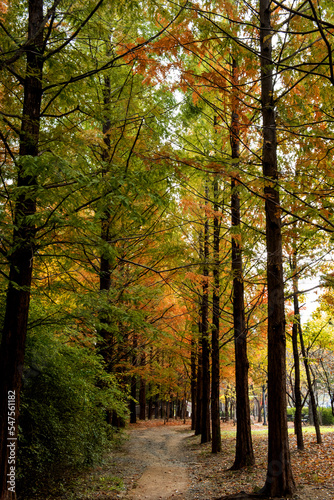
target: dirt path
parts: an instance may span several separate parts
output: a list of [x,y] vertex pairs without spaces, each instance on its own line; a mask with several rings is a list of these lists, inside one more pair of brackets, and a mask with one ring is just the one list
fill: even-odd
[[[107,455],[104,464],[85,476],[81,484],[77,485],[76,492],[69,500],[113,500],[117,499],[130,500],[181,500],[210,500],[241,491],[255,492],[264,484],[266,473],[267,442],[265,438],[255,434],[258,430],[255,425],[253,438],[257,461],[254,467],[240,471],[228,471],[233,462],[235,447],[235,435],[232,426],[224,425],[223,429],[225,433],[222,453],[215,455],[211,453],[211,444],[200,445],[200,436],[195,436],[189,425],[183,425],[173,421],[164,426],[162,421],[141,422],[131,427],[126,433],[128,437],[120,446]],[[297,500],[334,500],[333,474],[334,458],[334,432],[324,436],[324,444],[320,446],[313,442],[312,436],[308,438],[307,446],[304,452],[297,452],[295,444],[295,436],[291,437],[292,463],[298,489],[293,498]]]
[[153,500],[166,499],[185,498],[185,494],[189,487],[190,482],[185,462],[182,460],[183,456],[183,440],[187,438],[188,434],[184,432],[184,427],[171,427],[167,425],[162,427],[155,427],[130,431],[130,438],[126,446],[127,450],[131,452],[131,459],[139,462],[143,468],[143,472],[141,476],[130,491],[121,497],[132,500],[147,499]]

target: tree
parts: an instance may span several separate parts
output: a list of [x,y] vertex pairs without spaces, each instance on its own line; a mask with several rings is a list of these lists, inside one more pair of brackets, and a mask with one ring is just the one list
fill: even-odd
[[[202,354],[201,358],[202,364],[202,400],[201,423],[201,443],[205,443],[211,440],[210,429],[210,365],[209,342],[209,327],[208,318],[209,296],[209,282],[208,284],[209,268],[208,264],[209,256],[209,223],[208,216],[205,212],[203,247],[203,282],[201,304],[201,340]],[[205,188],[205,196],[206,200],[205,205],[206,210],[208,203],[208,184],[206,181]]]
[[219,185],[217,175],[215,175],[213,182],[214,211],[213,226],[213,250],[214,254],[213,275],[212,315],[212,339],[211,343],[212,355],[212,370],[211,393],[211,408],[212,430],[212,452],[217,453],[221,451],[220,413],[219,408],[220,386],[220,376],[219,353],[220,347],[219,343],[220,307],[220,245],[219,237],[220,229],[220,218],[218,214],[219,208],[218,200],[219,190]]
[[302,399],[301,390],[299,357],[298,342],[298,336],[300,324],[300,316],[298,296],[298,285],[297,262],[297,251],[295,248],[291,262],[291,269],[293,273],[293,291],[294,313],[294,319],[292,329],[292,339],[294,363],[295,379],[295,406],[296,410],[294,419],[295,427],[295,432],[297,436],[297,445],[298,449],[303,450],[304,448],[302,428]]
[[[236,403],[237,430],[236,441],[236,451],[235,460],[231,470],[237,470],[245,466],[253,465],[255,461],[253,452],[251,432],[248,375],[249,364],[247,354],[247,333],[245,317],[243,271],[242,254],[242,247],[240,229],[240,197],[238,191],[238,176],[231,177],[231,208],[232,246],[233,302],[234,342],[235,345]],[[236,60],[232,59],[232,73],[231,78],[233,87],[232,107],[232,118],[230,139],[232,155],[232,160],[239,160],[240,154],[240,138],[239,115],[236,94],[238,85],[237,74],[237,67]]]
[[291,495],[295,489],[295,485],[291,469],[287,425],[286,398],[286,351],[283,272],[282,257],[282,245],[279,192],[277,188],[278,173],[276,152],[277,146],[273,81],[272,68],[272,45],[271,4],[270,0],[260,0],[260,20],[261,24],[260,33],[261,61],[261,97],[263,128],[263,140],[262,161],[263,175],[266,180],[266,184],[264,188],[266,219],[268,308],[268,444],[268,464],[266,481],[261,493],[272,496]]
[[[44,29],[43,0],[29,1],[28,28],[28,43],[25,48],[26,60],[26,68],[24,78],[22,119],[20,132],[17,183],[17,197],[15,201],[15,207],[13,239],[9,256],[10,267],[9,272],[9,282],[6,301],[6,307],[0,352],[0,375],[2,382],[0,392],[0,496],[1,500],[16,498],[15,487],[11,489],[7,488],[7,480],[9,472],[9,453],[8,438],[13,438],[10,442],[16,450],[17,431],[22,373],[23,369],[32,273],[32,262],[34,254],[36,228],[33,219],[36,212],[37,173],[33,165],[39,153],[39,141],[43,72]],[[15,415],[9,423],[8,413],[9,395],[12,395],[11,406],[15,406]]]

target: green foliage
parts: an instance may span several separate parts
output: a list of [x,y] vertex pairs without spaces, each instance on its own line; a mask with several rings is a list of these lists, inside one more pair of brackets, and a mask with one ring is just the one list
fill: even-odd
[[[333,416],[331,408],[323,407],[322,407],[318,409],[318,411],[321,415],[322,426],[323,425],[334,425],[334,416]],[[291,408],[287,408],[288,421],[289,420],[293,420],[295,413],[295,409],[296,408],[292,407]],[[302,416],[308,415],[308,409],[309,408],[306,407],[302,408]]]
[[322,422],[322,425],[334,425],[334,416],[333,416],[331,408],[321,408],[320,410]]
[[[294,417],[296,409],[293,407],[289,408],[287,408],[287,415],[290,416]],[[308,409],[307,407],[303,407],[302,410],[302,416],[307,415],[308,415]]]
[[73,343],[63,334],[51,335],[49,331],[41,329],[28,336],[27,355],[24,376],[21,408],[18,463],[19,469],[19,489],[26,492],[34,490],[36,484],[40,490],[45,484],[55,484],[67,469],[76,469],[96,462],[109,445],[113,431],[106,419],[107,412],[117,411],[118,415],[125,416],[125,401],[113,376],[107,374],[104,370],[101,358],[97,356],[92,348]]

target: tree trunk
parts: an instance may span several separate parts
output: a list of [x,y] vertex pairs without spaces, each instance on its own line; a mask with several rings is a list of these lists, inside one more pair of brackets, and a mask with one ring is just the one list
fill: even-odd
[[[210,434],[210,356],[208,324],[209,291],[208,280],[209,271],[208,269],[209,247],[209,224],[207,214],[205,214],[204,235],[204,258],[203,281],[203,292],[201,312],[201,319],[202,327],[201,331],[202,355],[202,411],[201,434],[201,443],[209,442],[211,437]],[[205,193],[206,201],[208,197],[208,189],[206,184]],[[205,204],[207,207],[207,200]]]
[[[136,423],[137,419],[136,410],[137,388],[137,379],[136,375],[132,375],[131,380],[131,388],[130,411],[130,423]],[[138,341],[137,336],[135,333],[133,336],[133,345],[132,364],[133,366],[137,366],[137,353]]]
[[298,324],[299,335],[302,354],[304,362],[308,386],[310,398],[310,404],[312,411],[313,423],[316,431],[317,443],[320,444],[322,443],[322,439],[320,429],[319,416],[318,418],[317,406],[311,377],[311,373],[308,359],[308,355],[305,348],[302,330],[300,322]]
[[221,437],[220,422],[219,407],[220,385],[219,347],[219,326],[220,312],[219,308],[220,290],[219,253],[219,239],[220,225],[218,213],[219,208],[218,201],[218,180],[216,175],[213,183],[214,199],[214,211],[213,248],[214,253],[213,284],[213,296],[212,300],[213,306],[212,329],[212,372],[211,395],[211,408],[212,430],[212,453],[217,453],[221,451]]
[[[153,416],[153,399],[151,395],[148,401],[148,419],[151,420],[152,420]],[[150,386],[149,389],[151,388]]]
[[266,482],[261,493],[271,496],[284,496],[293,494],[296,488],[291,469],[287,424],[286,385],[286,350],[283,271],[282,260],[282,244],[279,193],[277,183],[278,178],[277,157],[277,147],[272,68],[272,41],[271,14],[270,10],[271,0],[260,0],[260,20],[261,24],[260,33],[261,59],[261,98],[263,125],[263,143],[262,162],[263,174],[266,184],[264,188],[266,219],[267,273],[268,295],[268,442],[268,461]]
[[136,376],[132,374],[131,381],[131,390],[130,409],[130,423],[136,423],[137,419],[136,414],[136,408],[137,388],[137,383]]
[[[196,406],[196,416],[195,435],[200,435],[202,428],[202,405],[203,383],[202,376],[203,372],[202,361],[202,341],[201,343],[202,335],[202,304],[203,298],[201,295],[199,306],[199,318],[198,322],[199,340],[200,338],[199,345],[197,355],[198,360],[197,363],[197,383]],[[202,232],[199,239],[199,253],[200,261],[203,257],[202,238]]]
[[[252,444],[249,395],[248,382],[248,374],[249,364],[247,354],[247,335],[245,319],[242,250],[240,228],[241,223],[240,208],[240,199],[238,191],[239,182],[237,177],[232,177],[231,182],[231,211],[232,239],[232,264],[233,286],[233,312],[235,356],[236,398],[236,422],[237,426],[236,441],[236,454],[231,470],[237,470],[255,463]],[[240,153],[240,139],[239,120],[237,100],[235,95],[237,86],[237,69],[236,62],[233,58],[232,67],[232,82],[233,88],[232,111],[232,118],[230,138],[232,154],[232,159],[239,159]]]
[[229,404],[229,399],[227,395],[225,393],[225,421],[228,422],[229,420],[229,410],[228,412]]
[[[43,0],[29,0],[28,37],[34,41],[26,46],[26,76],[24,82],[24,95],[20,138],[17,186],[21,191],[17,198],[14,209],[14,226],[12,250],[8,258],[10,265],[5,314],[0,354],[0,500],[7,500],[16,498],[15,487],[15,481],[11,484],[7,483],[9,471],[8,459],[10,451],[16,456],[17,452],[16,442],[17,438],[21,385],[24,361],[32,275],[36,228],[28,218],[36,213],[36,201],[37,173],[27,174],[22,160],[27,156],[37,157],[39,145],[40,117],[42,90],[43,64],[42,54],[43,48],[43,30],[41,29],[43,17]],[[15,417],[10,421],[8,414],[9,400],[15,407]]]
[[[103,88],[103,105],[104,107],[102,129],[104,146],[102,151],[101,158],[103,164],[102,169],[102,184],[108,174],[108,167],[110,159],[110,139],[109,135],[110,131],[110,79],[105,74]],[[98,349],[104,360],[107,371],[112,373],[114,358],[114,340],[108,327],[110,322],[108,312],[101,311],[99,318],[102,326],[99,330],[101,339],[98,345]],[[103,293],[108,293],[111,285],[111,268],[109,258],[102,253],[100,259],[99,290]],[[101,240],[105,243],[109,242],[110,222],[110,212],[107,206],[101,215]],[[116,411],[107,410],[107,422],[113,426],[118,427],[119,421]]]
[[[146,420],[146,383],[145,379],[141,375],[140,379],[139,398],[140,410],[140,414],[139,416],[140,420]],[[146,357],[145,352],[142,352],[140,363],[141,367],[145,367],[146,361]]]
[[140,417],[139,415],[140,420],[146,420],[146,385],[145,381],[141,376],[140,381],[139,397],[140,409]]
[[196,429],[196,409],[197,411],[196,404],[197,382],[197,372],[196,368],[197,352],[197,342],[192,335],[191,342],[191,429],[194,430]]
[[[202,376],[202,349],[203,348],[199,347],[198,352],[197,375],[197,383],[196,406],[196,418],[195,435],[200,435],[202,427],[202,393],[203,389]],[[199,322],[199,330],[201,335],[201,322]]]
[[299,362],[298,339],[298,326],[300,322],[300,316],[298,296],[298,288],[297,265],[297,259],[296,250],[293,251],[291,268],[293,275],[292,279],[293,283],[294,316],[294,321],[292,329],[292,340],[294,361],[295,381],[294,385],[295,399],[295,412],[294,421],[295,433],[297,437],[297,447],[300,451],[304,449],[302,426],[302,398],[300,384],[300,367]]

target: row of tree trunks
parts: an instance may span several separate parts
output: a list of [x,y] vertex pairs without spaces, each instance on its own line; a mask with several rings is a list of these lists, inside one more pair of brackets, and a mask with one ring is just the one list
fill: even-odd
[[[144,420],[158,419],[162,418],[166,420],[173,419],[182,419],[184,422],[187,417],[187,402],[185,397],[181,399],[176,398],[175,400],[170,401],[160,400],[158,395],[154,398],[150,397],[147,402],[146,398],[137,408],[136,399],[138,395],[138,384],[135,376],[134,379],[134,383],[132,387],[130,406],[130,423],[137,423],[137,415],[140,420]],[[140,394],[141,379],[139,382],[139,396]]]

